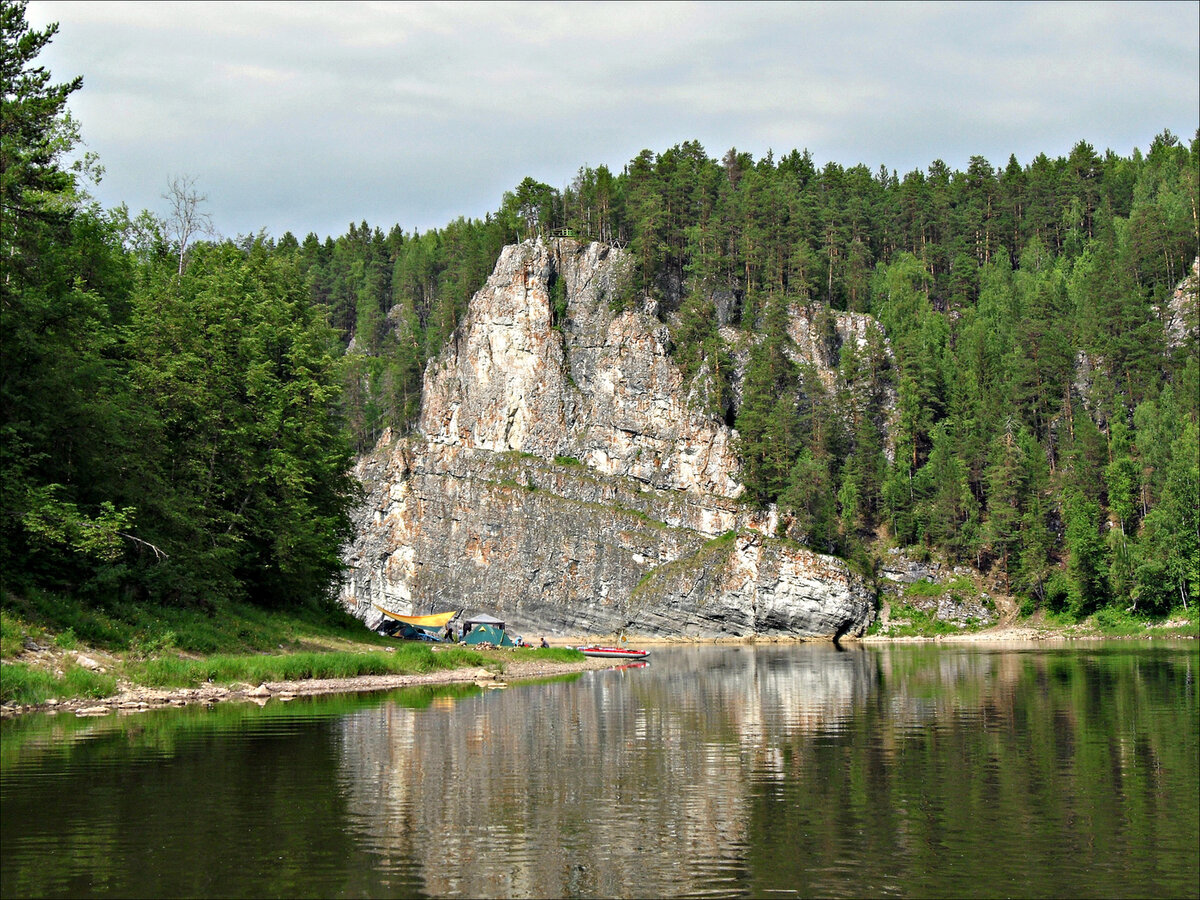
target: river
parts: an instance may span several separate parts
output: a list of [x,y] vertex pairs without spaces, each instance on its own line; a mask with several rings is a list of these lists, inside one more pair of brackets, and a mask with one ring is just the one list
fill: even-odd
[[474,685],[167,710],[93,719],[35,714],[4,722],[0,734],[0,895],[81,897],[372,896],[434,897],[861,896],[937,897],[1200,896],[1200,740],[1197,642],[1114,641],[1060,644],[725,645],[655,648],[647,665],[485,690]]

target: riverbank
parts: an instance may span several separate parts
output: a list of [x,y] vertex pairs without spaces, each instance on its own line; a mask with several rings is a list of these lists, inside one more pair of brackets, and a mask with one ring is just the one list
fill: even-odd
[[[499,649],[479,651],[471,663],[432,671],[361,674],[348,677],[298,677],[221,683],[221,679],[185,687],[156,687],[138,683],[128,675],[146,660],[132,661],[129,654],[79,646],[66,649],[49,640],[44,643],[27,640],[21,652],[4,659],[11,678],[11,664],[62,678],[65,672],[89,676],[83,688],[58,687],[57,695],[31,702],[9,699],[0,706],[0,717],[6,718],[38,711],[96,716],[194,704],[287,702],[298,697],[328,694],[383,691],[412,686],[475,683],[492,689],[516,681],[560,676],[591,670],[616,668],[622,661],[581,657],[576,660],[547,659],[535,649]],[[1182,619],[1146,626],[1135,633],[1107,634],[1093,624],[1048,622],[1039,617],[978,630],[944,634],[907,636],[872,635],[844,640],[843,644],[1065,642],[1101,639],[1197,639],[1196,623]],[[282,648],[259,659],[287,659],[303,653],[360,654],[396,651],[405,645],[381,648],[377,642],[310,641],[293,648]],[[633,636],[624,641],[629,646],[664,646],[692,644],[798,643],[800,639],[787,637],[707,638]],[[572,648],[587,643],[613,644],[621,641],[611,636],[550,636],[551,647]],[[428,649],[433,654],[453,649],[454,644]],[[97,691],[96,684],[109,684],[109,690]]]
[[264,705],[270,701],[287,702],[298,697],[332,694],[386,691],[412,686],[474,683],[487,688],[505,687],[512,682],[565,675],[589,670],[613,668],[620,664],[611,660],[586,658],[577,662],[555,662],[533,659],[505,661],[502,673],[498,667],[470,667],[425,673],[357,676],[350,678],[303,679],[265,682],[255,685],[235,683],[227,686],[208,684],[193,688],[152,688],[126,683],[112,697],[52,699],[36,704],[4,704],[0,709],[0,716],[9,717],[34,712],[72,713],[79,716],[100,716],[185,705],[248,702]]

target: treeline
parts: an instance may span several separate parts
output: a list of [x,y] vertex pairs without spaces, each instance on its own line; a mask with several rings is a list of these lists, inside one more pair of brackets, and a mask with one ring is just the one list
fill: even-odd
[[[758,160],[732,150],[717,162],[691,142],[656,156],[644,151],[615,180],[587,169],[551,208],[562,224],[592,236],[608,229],[635,256],[642,290],[658,295],[675,326],[676,354],[721,408],[740,387],[735,413],[749,498],[779,504],[787,534],[821,549],[852,557],[875,535],[994,571],[1028,605],[1083,614],[1111,603],[1159,612],[1200,599],[1200,498],[1196,283],[1190,272],[1200,250],[1197,138],[1188,147],[1165,131],[1143,156],[1100,155],[1081,141],[1066,158],[994,167],[978,156],[960,173],[939,162],[905,175],[829,164],[818,171],[806,153]],[[806,364],[797,364],[786,322],[803,306],[838,377],[831,388]],[[844,343],[834,331],[832,309],[870,313],[887,334]],[[741,385],[731,385],[729,356],[740,350],[749,356]],[[1177,284],[1190,276],[1191,299],[1171,304]],[[723,318],[714,301],[723,294],[738,301]]]

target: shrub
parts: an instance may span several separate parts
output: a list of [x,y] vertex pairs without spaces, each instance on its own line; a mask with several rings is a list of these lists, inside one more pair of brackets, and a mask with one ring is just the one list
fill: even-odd
[[61,649],[68,650],[74,650],[78,645],[78,641],[73,628],[68,628],[54,637],[54,644]]

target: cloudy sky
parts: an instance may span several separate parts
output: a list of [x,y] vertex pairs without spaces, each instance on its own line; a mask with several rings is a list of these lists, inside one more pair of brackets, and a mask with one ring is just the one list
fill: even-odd
[[1013,153],[1023,165],[1039,152],[1064,156],[1079,139],[1127,155],[1167,128],[1189,142],[1200,122],[1200,3],[672,3],[36,2],[27,9],[32,27],[59,21],[60,32],[41,59],[59,82],[82,73],[85,86],[71,100],[89,150],[98,153],[107,175],[93,192],[103,204],[166,212],[161,195],[173,175],[194,177],[221,234],[342,234],[351,221],[421,230],[488,213],[526,175],[562,189],[583,165],[620,169],[644,147],[658,152],[693,138],[718,159],[730,147],[759,156],[808,148],[817,163],[884,165],[902,175],[939,158],[960,169],[976,154],[1001,167]]

